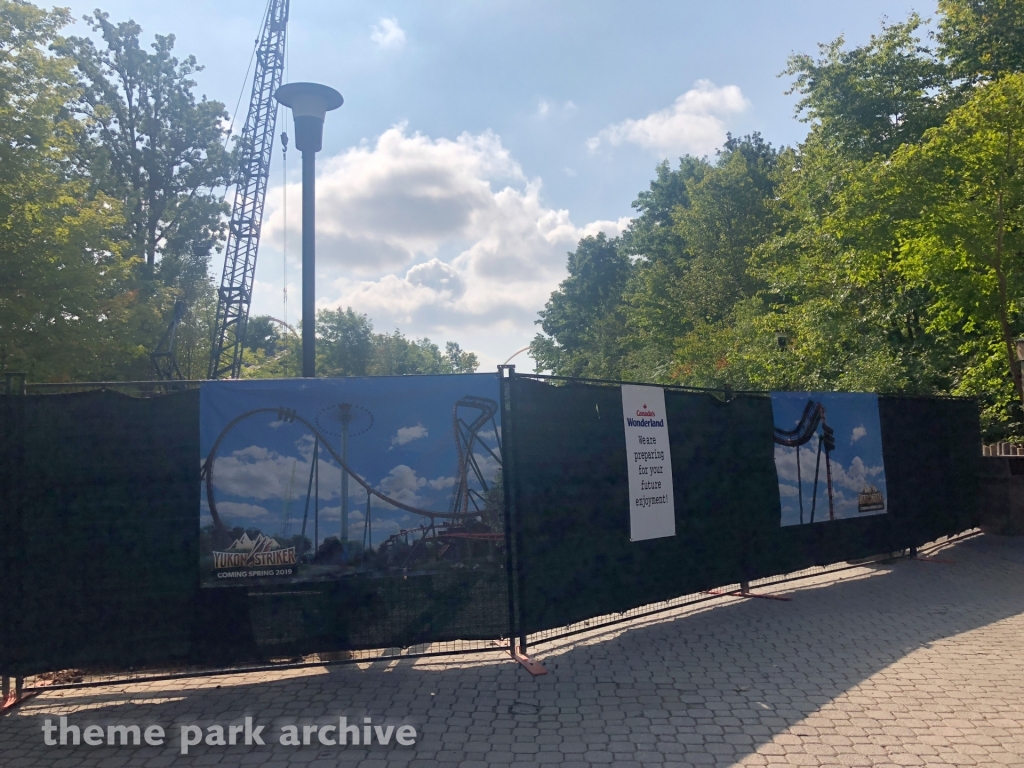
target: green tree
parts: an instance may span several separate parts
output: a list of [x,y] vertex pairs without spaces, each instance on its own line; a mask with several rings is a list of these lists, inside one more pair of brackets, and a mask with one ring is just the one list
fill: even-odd
[[619,251],[618,240],[609,240],[603,233],[581,239],[575,252],[568,254],[568,276],[551,296],[540,316],[539,322],[547,336],[538,334],[531,345],[531,355],[537,362],[538,370],[552,370],[561,375],[603,377],[617,377],[623,356],[621,342],[625,332],[625,319],[622,309],[622,298],[631,270],[631,260]]
[[629,362],[623,365],[622,376],[658,381],[665,375],[678,337],[691,328],[675,293],[683,280],[689,255],[684,237],[676,225],[676,213],[690,205],[689,185],[702,179],[711,167],[705,159],[684,156],[675,171],[665,161],[656,168],[656,177],[646,191],[642,191],[632,205],[638,214],[622,237],[621,251],[635,261],[633,273],[623,296],[624,311],[628,318],[627,338]]
[[75,61],[81,93],[75,105],[84,120],[91,140],[83,144],[82,161],[99,190],[124,202],[126,234],[133,255],[143,258],[150,267],[156,266],[158,253],[176,282],[196,281],[196,274],[205,278],[209,255],[223,235],[225,209],[219,190],[231,181],[234,159],[224,148],[226,112],[222,103],[196,98],[193,75],[202,70],[192,55],[180,61],[173,56],[174,35],[156,35],[148,53],[140,44],[141,28],[133,20],[115,24],[99,9],[87,21],[104,40],[101,48],[89,37],[70,37],[56,48]]
[[[736,341],[732,338],[738,310],[747,317],[750,303],[763,285],[748,269],[754,250],[777,229],[777,217],[774,205],[779,153],[757,133],[741,138],[729,136],[713,163],[685,157],[677,173],[682,191],[669,215],[670,238],[662,234],[664,245],[654,256],[640,255],[626,294],[628,326],[637,340],[629,354],[630,377],[705,385],[736,383],[736,369],[729,364]],[[644,212],[627,232],[652,230]]]
[[[444,351],[428,339],[409,339],[397,329],[389,334],[374,333],[372,322],[365,314],[358,314],[350,308],[333,310],[318,310],[316,331],[317,375],[325,377],[427,374],[471,373],[478,368],[478,358],[474,353],[464,351],[456,342],[447,342]],[[285,378],[300,376],[301,339],[294,333],[282,334],[275,329],[270,317],[251,318],[243,369],[243,378]]]
[[191,309],[178,329],[177,358],[195,376],[204,376],[201,359],[209,356],[216,293],[208,273],[212,253],[219,248],[225,233],[223,188],[231,182],[236,160],[225,148],[226,112],[222,103],[196,97],[194,75],[202,69],[191,55],[180,61],[173,55],[174,35],[156,35],[148,52],[141,43],[142,30],[133,20],[114,24],[99,9],[85,19],[100,36],[102,45],[85,36],[55,42],[55,50],[74,60],[79,93],[72,105],[83,126],[78,163],[92,183],[91,193],[120,200],[124,212],[123,231],[126,255],[142,259],[147,268],[139,270],[139,299],[162,311],[163,319],[152,328],[141,329],[140,345],[151,349],[170,321],[175,297],[183,298]]
[[137,340],[142,329],[159,321],[159,314],[138,301],[138,285],[130,259],[123,258],[121,207],[117,200],[89,193],[89,183],[73,162],[82,126],[70,115],[66,105],[77,96],[71,61],[64,56],[47,54],[47,45],[60,45],[59,31],[69,20],[65,11],[46,12],[26,2],[0,0],[0,281],[0,368],[26,371],[32,380],[105,379],[144,375],[148,368],[148,356]]
[[1000,75],[1024,72],[1024,6],[1017,0],[938,0],[940,16],[938,39],[940,56],[949,63],[951,77],[960,79],[967,90],[975,83],[997,79]]
[[248,318],[245,345],[247,349],[254,353],[258,350],[262,350],[267,357],[276,354],[281,335],[278,329],[278,324],[269,315],[259,315]]
[[[775,197],[769,204],[776,214],[776,231],[753,250],[748,269],[763,285],[734,332],[734,346],[726,362],[748,386],[759,388],[801,388],[891,391],[941,391],[950,385],[941,363],[948,350],[926,331],[922,310],[926,293],[894,268],[893,239],[881,227],[868,227],[849,194],[899,147],[919,140],[928,129],[941,123],[953,104],[943,91],[948,73],[918,36],[922,21],[914,14],[906,23],[886,26],[864,46],[846,50],[841,39],[821,47],[822,57],[793,56],[786,73],[795,77],[793,90],[802,96],[796,110],[812,127],[807,139],[796,149],[784,151],[779,159]],[[886,259],[867,255],[886,253]]]
[[462,374],[463,373],[473,373],[479,368],[479,361],[476,354],[462,350],[460,345],[457,342],[447,341],[445,347],[444,357],[450,373]]
[[956,110],[942,126],[929,132],[922,143],[900,147],[888,165],[880,169],[867,194],[882,192],[878,214],[893,219],[899,254],[897,269],[912,284],[927,289],[928,331],[955,340],[960,355],[950,360],[954,376],[953,393],[979,395],[987,402],[986,416],[989,423],[1019,420],[1019,399],[1024,396],[1024,387],[1013,341],[1024,331],[1024,134],[1024,74],[1009,75],[978,89],[966,104]]
[[784,74],[795,78],[789,92],[801,95],[795,109],[802,120],[816,124],[818,139],[834,144],[837,150],[866,160],[876,153],[888,155],[904,142],[917,140],[928,128],[940,123],[944,113],[940,88],[947,83],[947,71],[917,35],[924,22],[913,13],[906,22],[883,26],[881,33],[872,37],[867,45],[847,50],[843,36],[830,43],[819,45],[819,59],[803,53],[791,56]]
[[333,377],[342,376],[363,376],[367,374],[375,353],[374,337],[372,325],[366,315],[359,315],[349,308],[345,310],[320,310],[317,314],[317,370],[320,375]]
[[373,338],[373,356],[368,368],[368,374],[375,375],[443,374],[451,372],[450,365],[437,345],[426,338],[411,340],[406,337],[397,329],[391,334],[375,334]]

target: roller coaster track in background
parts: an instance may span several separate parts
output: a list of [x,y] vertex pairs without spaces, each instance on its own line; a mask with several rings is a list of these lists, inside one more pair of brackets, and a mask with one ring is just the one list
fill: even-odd
[[[494,418],[498,407],[497,403],[490,399],[471,396],[465,396],[456,402],[453,411],[453,429],[458,455],[459,474],[451,500],[450,512],[454,514],[468,514],[470,502],[479,510],[478,501],[484,502],[483,497],[469,485],[469,470],[472,469],[476,479],[486,492],[488,487],[472,449],[474,441],[484,448],[500,466],[501,462],[500,455],[496,455],[483,443],[477,440],[479,430],[489,422],[492,426],[499,453],[501,449],[499,432]],[[460,407],[480,410],[479,416],[468,424],[461,417],[459,411]]]
[[830,455],[834,447],[833,433],[826,421],[826,411],[823,404],[809,399],[794,430],[783,430],[776,426],[774,430],[774,442],[779,445],[796,448],[797,481],[800,516],[800,524],[804,524],[804,511],[802,493],[802,484],[799,448],[810,441],[821,426],[823,435],[819,437],[814,479],[811,510],[809,523],[813,523],[816,509],[817,491],[821,457],[824,448],[826,471],[826,478],[829,508],[829,520],[835,520],[835,514]]
[[[201,477],[205,484],[208,505],[215,528],[225,534],[228,530],[217,510],[214,488],[214,471],[217,453],[227,435],[241,422],[262,414],[277,414],[278,421],[301,424],[312,433],[318,446],[323,446],[342,469],[367,492],[368,498],[374,496],[393,507],[430,519],[429,525],[401,531],[388,538],[378,549],[394,546],[404,538],[407,542],[410,534],[421,533],[407,559],[411,559],[416,547],[432,532],[438,538],[464,538],[468,535],[475,538],[485,535],[449,529],[455,521],[465,522],[481,516],[485,502],[483,495],[472,486],[471,479],[475,479],[486,493],[489,489],[473,450],[474,446],[481,446],[501,467],[499,431],[495,420],[498,404],[493,400],[472,396],[466,396],[455,402],[453,410],[453,429],[457,447],[458,467],[448,512],[424,509],[399,501],[378,490],[348,465],[327,438],[313,423],[296,413],[294,409],[269,407],[250,410],[237,416],[222,429],[203,463]],[[488,422],[492,425],[499,451],[497,455],[480,439],[478,433]],[[460,408],[480,411],[479,415],[468,422],[460,415]],[[484,536],[486,540],[504,540],[503,533]],[[305,517],[301,536],[305,536]]]

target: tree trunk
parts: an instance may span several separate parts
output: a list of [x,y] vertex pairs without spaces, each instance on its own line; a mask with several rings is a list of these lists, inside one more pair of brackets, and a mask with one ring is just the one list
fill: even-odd
[[1017,360],[1014,335],[1009,320],[1008,311],[1009,301],[1006,275],[1003,264],[1004,214],[1003,193],[1001,189],[998,196],[997,236],[995,266],[998,284],[999,300],[998,316],[1001,330],[1008,357],[1008,362],[1011,376],[1018,394],[1024,404],[1024,380],[1022,380],[1021,363]]

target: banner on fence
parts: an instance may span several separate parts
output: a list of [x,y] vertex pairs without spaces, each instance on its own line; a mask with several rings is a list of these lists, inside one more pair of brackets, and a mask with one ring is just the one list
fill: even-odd
[[501,482],[498,379],[492,374],[217,382],[202,385],[200,401],[201,500],[200,509],[200,565],[203,586],[314,581],[385,572],[409,575],[464,569],[500,569],[504,559],[504,509]]
[[676,532],[672,467],[667,416],[663,389],[659,387],[623,384],[621,390],[626,448],[630,514],[630,541],[637,541],[674,536]]
[[781,506],[781,527],[882,514],[887,513],[887,491],[877,395],[868,393],[771,393],[774,426],[775,460]]

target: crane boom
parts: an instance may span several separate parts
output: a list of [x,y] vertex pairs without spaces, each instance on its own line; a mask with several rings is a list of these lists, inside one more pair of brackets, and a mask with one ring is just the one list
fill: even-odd
[[228,233],[209,368],[209,378],[238,377],[240,371],[255,270],[276,123],[277,105],[272,96],[280,86],[283,77],[286,33],[290,0],[269,0],[261,34],[256,44],[256,61],[250,103],[239,146],[241,159]]

